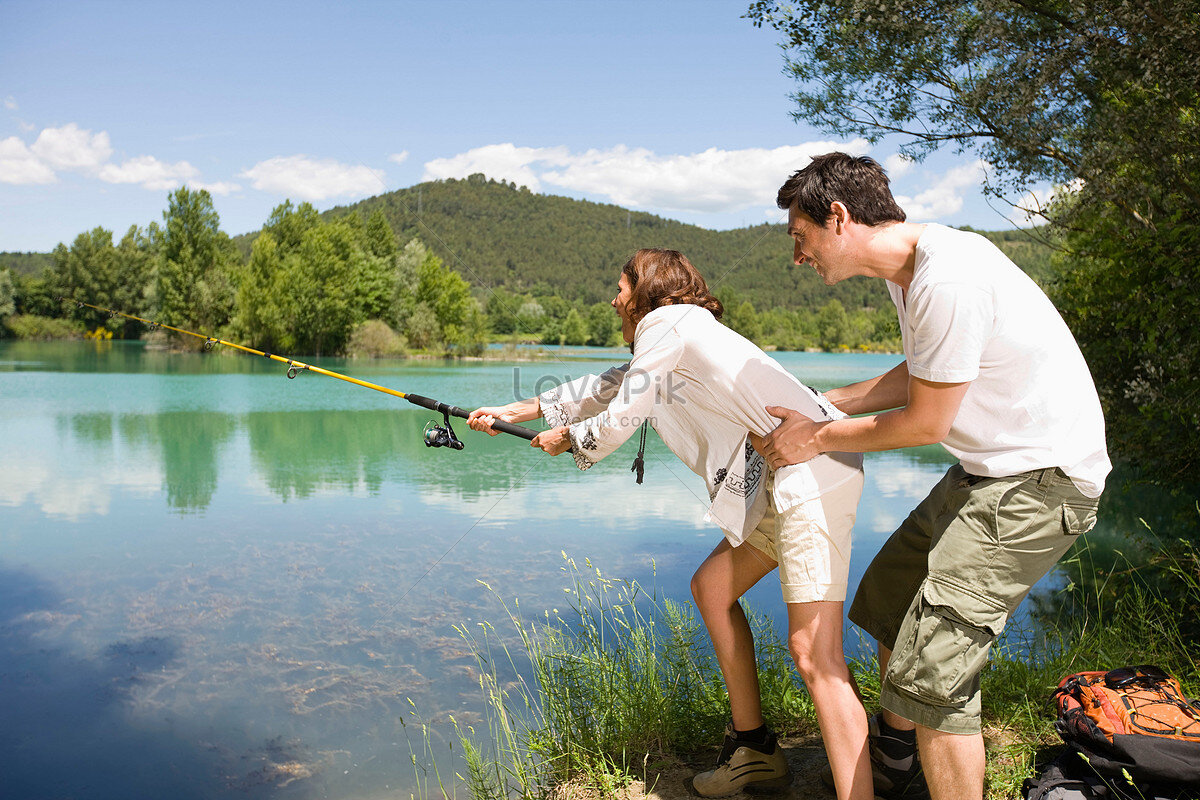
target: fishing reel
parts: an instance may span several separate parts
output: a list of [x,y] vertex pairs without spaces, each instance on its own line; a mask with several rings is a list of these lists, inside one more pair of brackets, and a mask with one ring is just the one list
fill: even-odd
[[435,420],[426,424],[423,433],[424,442],[427,447],[449,447],[456,450],[464,450],[464,445],[456,436],[451,426],[448,413],[443,411],[444,425],[437,425]]

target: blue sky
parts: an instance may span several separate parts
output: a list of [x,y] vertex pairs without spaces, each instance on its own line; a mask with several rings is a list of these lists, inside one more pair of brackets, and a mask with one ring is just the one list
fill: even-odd
[[890,167],[894,191],[913,220],[996,229],[1012,225],[979,191],[982,166],[973,156],[941,152],[915,166],[896,160],[896,144],[839,140],[793,120],[776,34],[743,20],[744,2],[506,2],[275,3],[25,2],[0,0],[0,250],[48,250],[99,224],[120,235],[131,225],[160,220],[169,191],[182,183],[211,190],[224,229],[234,235],[260,228],[274,206],[289,198],[327,208],[428,180],[482,172],[546,193],[610,202],[715,229],[782,219],[772,200],[779,183],[813,154],[837,148],[869,153]]

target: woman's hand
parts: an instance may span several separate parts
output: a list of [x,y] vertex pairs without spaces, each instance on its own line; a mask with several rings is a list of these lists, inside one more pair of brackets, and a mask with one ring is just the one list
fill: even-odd
[[556,456],[565,452],[570,448],[571,442],[568,433],[568,428],[564,426],[541,432],[531,441],[531,446],[542,450],[552,456]]
[[528,399],[515,401],[502,406],[486,407],[480,407],[471,412],[467,417],[468,425],[474,430],[488,433],[494,437],[498,432],[491,427],[496,420],[512,423],[522,423],[541,417],[540,400],[537,396]]
[[497,420],[508,422],[518,422],[519,412],[507,405],[492,407],[480,407],[469,413],[467,420],[469,427],[474,430],[487,433],[494,436],[500,432],[492,428],[492,424]]

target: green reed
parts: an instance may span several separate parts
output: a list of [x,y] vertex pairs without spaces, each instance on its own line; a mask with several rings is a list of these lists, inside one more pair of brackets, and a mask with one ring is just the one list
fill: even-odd
[[[484,744],[476,744],[474,730],[462,736],[467,775],[463,776],[474,799],[541,798],[563,783],[576,782],[605,794],[636,778],[650,779],[657,768],[719,742],[729,713],[726,691],[703,627],[690,606],[650,594],[638,582],[608,578],[587,559],[582,568],[564,553],[568,612],[545,611],[535,623],[521,617],[518,601],[504,606],[521,651],[518,657],[493,626],[483,622],[475,632],[459,629],[476,654],[489,731]],[[785,647],[767,621],[752,613],[766,718],[780,730],[815,729],[815,715]]]

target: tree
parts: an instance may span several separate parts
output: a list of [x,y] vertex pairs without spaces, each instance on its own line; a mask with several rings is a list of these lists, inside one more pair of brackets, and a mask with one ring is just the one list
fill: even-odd
[[202,332],[215,332],[229,320],[233,308],[234,292],[230,271],[236,260],[236,251],[227,234],[220,230],[219,218],[208,192],[181,187],[170,195],[164,221],[156,284],[159,321],[176,326],[197,328]]
[[945,144],[976,153],[990,166],[984,189],[997,196],[1014,195],[1044,182],[1064,187],[1051,205],[1033,209],[1047,218],[1063,252],[1055,261],[1061,277],[1047,288],[1089,359],[1105,409],[1110,447],[1116,454],[1154,468],[1145,477],[1168,484],[1193,475],[1200,457],[1200,342],[1191,327],[1198,315],[1195,287],[1200,275],[1200,35],[1200,0],[1153,4],[1108,0],[1065,0],[1053,3],[989,0],[966,5],[946,0],[851,0],[843,2],[755,0],[746,15],[757,25],[769,25],[783,34],[787,68],[796,79],[796,116],[837,134],[877,140],[900,133],[903,151],[917,160]]
[[820,348],[827,351],[831,351],[841,346],[849,344],[849,340],[851,331],[849,318],[843,305],[836,299],[830,301],[820,309],[817,315],[818,337],[818,343]]
[[5,320],[9,317],[16,313],[15,292],[15,287],[11,269],[4,269],[0,271],[0,327],[2,327]]
[[455,271],[446,266],[434,253],[427,253],[417,270],[417,286],[415,297],[418,304],[424,304],[432,310],[442,331],[446,332],[448,328],[461,326],[466,318],[471,303],[470,284]]
[[560,330],[559,339],[560,344],[576,346],[586,344],[590,335],[589,327],[576,308],[571,308],[564,319]]
[[621,321],[609,303],[599,302],[588,307],[587,322],[589,329],[589,335],[587,344],[594,346],[613,346],[620,343]]
[[[1068,0],[1050,3],[985,0],[967,5],[945,0],[853,0],[847,2],[754,0],[747,15],[756,26],[768,25],[783,33],[787,69],[797,81],[795,117],[843,136],[863,136],[873,142],[896,132],[907,138],[903,150],[918,159],[948,143],[978,152],[996,171],[992,189],[1023,188],[1033,179],[1063,183],[1082,179],[1099,195],[1139,216],[1155,209],[1155,186],[1174,187],[1194,203],[1200,203],[1197,99],[1200,64],[1200,2],[1188,0],[1155,6],[1118,0]],[[1141,164],[1134,175],[1124,174],[1131,162]]]

